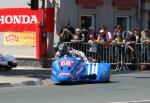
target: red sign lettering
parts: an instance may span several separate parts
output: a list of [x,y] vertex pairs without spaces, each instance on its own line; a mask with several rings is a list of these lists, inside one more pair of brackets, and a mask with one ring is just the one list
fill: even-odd
[[[0,31],[35,31],[36,29],[36,25],[42,21],[42,10],[40,9],[36,11],[34,10],[29,9],[31,8],[7,8],[5,9],[0,9]],[[46,32],[54,32],[54,8],[46,8],[45,11],[45,28]]]

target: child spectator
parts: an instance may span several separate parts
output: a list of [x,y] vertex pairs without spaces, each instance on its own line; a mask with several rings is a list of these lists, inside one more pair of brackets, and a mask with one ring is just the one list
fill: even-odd
[[94,35],[90,35],[90,41],[89,39],[88,43],[90,46],[90,47],[89,51],[95,53],[97,52],[97,42],[95,38],[94,39]]
[[90,45],[89,52],[89,57],[91,57],[91,58],[96,60],[97,58],[97,42],[95,38],[94,39],[94,35],[91,34],[90,36],[90,40],[88,41],[89,47]]

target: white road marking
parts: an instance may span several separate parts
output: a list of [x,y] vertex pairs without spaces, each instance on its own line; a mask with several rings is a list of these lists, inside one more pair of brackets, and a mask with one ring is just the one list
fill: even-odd
[[128,101],[116,102],[108,102],[111,103],[142,103],[147,102],[145,103],[150,103],[150,100],[141,100],[137,101]]

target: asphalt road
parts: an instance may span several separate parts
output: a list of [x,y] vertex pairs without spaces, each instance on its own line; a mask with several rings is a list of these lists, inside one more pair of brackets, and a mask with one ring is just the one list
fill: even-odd
[[[44,80],[45,84],[41,86],[21,87],[11,87],[0,88],[0,103],[113,103],[117,102],[126,103],[150,103],[150,72],[148,71],[149,72],[132,73],[118,74],[112,75],[112,82],[110,83],[80,83],[64,85],[54,85],[52,81],[48,79],[49,80]],[[123,101],[133,101],[131,102],[121,102]],[[133,102],[135,101],[141,101],[139,102]]]

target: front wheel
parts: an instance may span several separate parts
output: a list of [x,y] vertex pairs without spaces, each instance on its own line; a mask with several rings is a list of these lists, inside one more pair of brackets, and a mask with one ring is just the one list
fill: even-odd
[[7,71],[12,70],[12,66],[9,65],[9,66],[4,69]]

